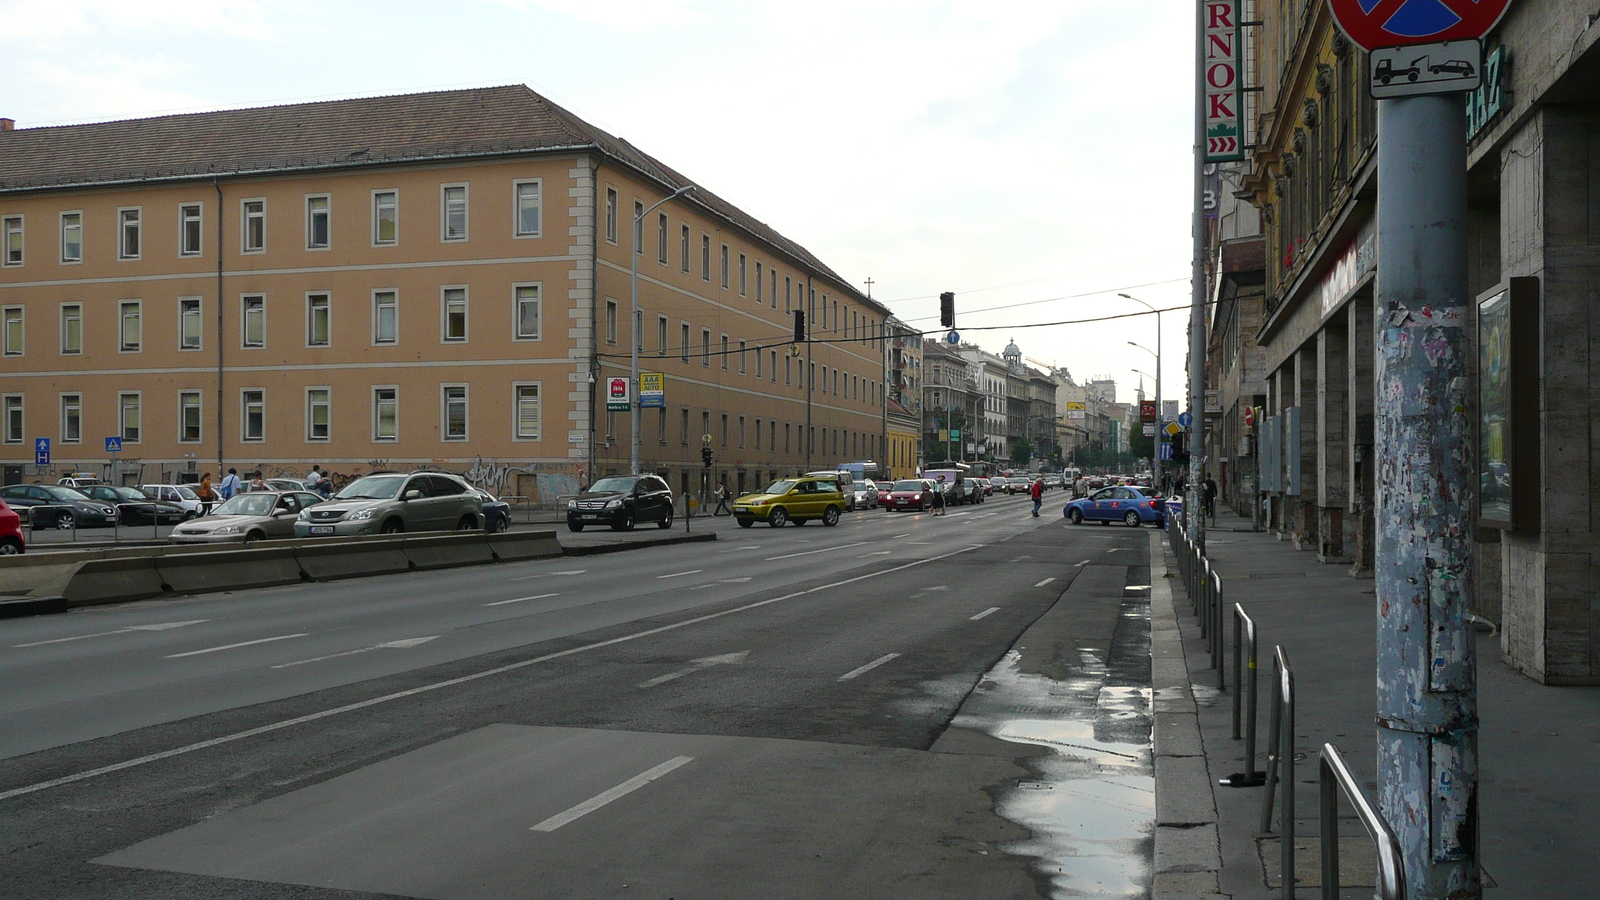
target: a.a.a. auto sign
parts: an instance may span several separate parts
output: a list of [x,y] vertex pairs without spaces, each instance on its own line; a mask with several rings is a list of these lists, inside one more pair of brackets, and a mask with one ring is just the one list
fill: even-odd
[[1341,28],[1354,43],[1369,51],[1382,48],[1482,38],[1501,20],[1511,0],[1329,0],[1331,12]]

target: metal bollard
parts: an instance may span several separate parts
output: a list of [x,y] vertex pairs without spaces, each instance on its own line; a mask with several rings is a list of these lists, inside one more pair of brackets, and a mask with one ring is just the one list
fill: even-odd
[[1376,900],[1405,900],[1407,893],[1403,856],[1398,840],[1389,824],[1375,809],[1363,789],[1350,772],[1337,748],[1328,742],[1322,748],[1319,766],[1319,802],[1322,900],[1338,900],[1340,892],[1339,882],[1338,797],[1342,789],[1377,849],[1378,877]]
[[1225,675],[1223,661],[1225,650],[1224,608],[1222,583],[1220,575],[1212,571],[1209,596],[1211,604],[1212,628],[1215,639],[1212,654],[1212,667],[1218,672],[1218,690],[1226,690],[1227,682]]
[[1232,711],[1232,738],[1241,738],[1241,718],[1243,722],[1245,761],[1245,771],[1219,780],[1220,785],[1228,787],[1254,787],[1263,785],[1267,778],[1255,768],[1258,709],[1257,637],[1255,624],[1238,603],[1234,605],[1234,627],[1233,682],[1235,686]]
[[1275,648],[1275,663],[1276,675],[1269,734],[1266,782],[1267,790],[1262,811],[1260,832],[1270,833],[1275,794],[1281,789],[1281,807],[1279,811],[1283,900],[1294,900],[1294,846],[1295,830],[1294,811],[1295,789],[1294,740],[1295,734],[1294,677],[1284,649],[1278,644]]

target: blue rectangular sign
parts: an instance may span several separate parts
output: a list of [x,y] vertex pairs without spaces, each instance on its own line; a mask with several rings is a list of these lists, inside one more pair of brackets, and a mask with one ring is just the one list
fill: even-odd
[[1162,460],[1172,460],[1173,446],[1170,442],[1162,442],[1158,444],[1158,457]]
[[120,452],[122,448],[122,438],[119,436],[109,436],[105,438],[105,451],[109,453]]
[[42,437],[35,440],[35,461],[36,465],[49,465],[51,461],[51,439]]

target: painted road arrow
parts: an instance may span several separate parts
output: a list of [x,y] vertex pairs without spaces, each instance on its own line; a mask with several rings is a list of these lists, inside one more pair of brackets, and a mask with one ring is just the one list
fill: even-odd
[[368,647],[272,666],[271,668],[278,669],[343,657],[351,656],[382,649],[409,649],[433,640],[439,636],[426,636],[416,638],[404,639],[381,643]]
[[688,668],[661,676],[640,684],[639,687],[644,688],[652,687],[718,665],[742,664],[749,655],[749,650],[735,653],[697,659],[692,661],[692,665]]

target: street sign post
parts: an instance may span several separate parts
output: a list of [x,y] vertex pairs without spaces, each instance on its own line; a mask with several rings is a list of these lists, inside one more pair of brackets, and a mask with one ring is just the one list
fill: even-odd
[[1331,12],[1344,33],[1357,45],[1370,52],[1383,48],[1482,38],[1501,20],[1511,0],[1329,0]]
[[1474,40],[1460,40],[1399,47],[1380,48],[1369,55],[1370,71],[1369,92],[1377,99],[1475,90],[1481,83],[1482,57],[1481,42]]
[[665,408],[664,385],[664,375],[660,373],[641,373],[639,391],[639,408]]
[[1192,422],[1192,416],[1187,410],[1179,414],[1177,421],[1178,425],[1185,429],[1189,428]]
[[46,437],[42,437],[35,440],[35,465],[44,466],[50,465],[51,459],[51,439]]
[[629,378],[621,376],[607,378],[607,399],[606,410],[611,411],[629,411],[631,404]]
[[105,452],[110,453],[116,453],[122,451],[122,438],[119,436],[109,436],[104,439],[104,444]]

